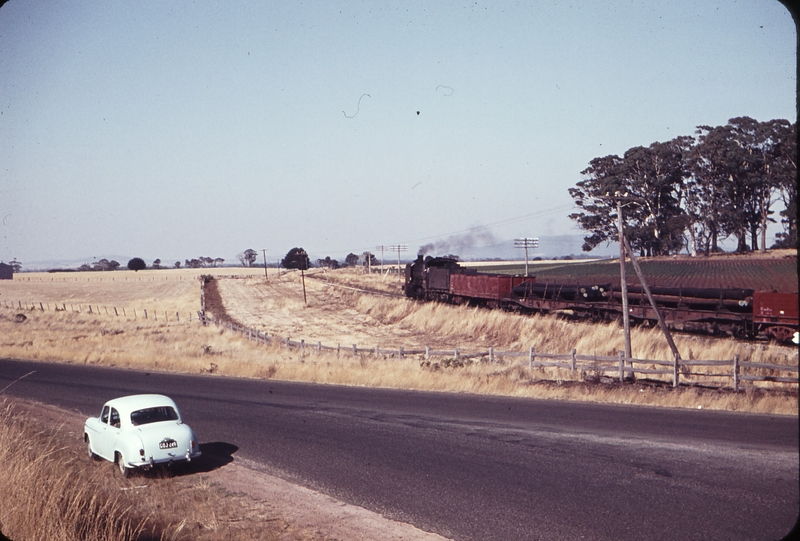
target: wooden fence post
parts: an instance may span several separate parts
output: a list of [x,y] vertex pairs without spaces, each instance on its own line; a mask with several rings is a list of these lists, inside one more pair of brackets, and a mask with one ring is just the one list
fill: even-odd
[[147,311],[146,309],[142,311],[144,311],[144,318],[147,319]]
[[321,341],[318,341],[317,343],[317,347],[316,352],[318,356],[321,352]]
[[619,351],[618,357],[619,377],[619,381],[622,382],[624,381],[624,368],[625,352],[623,351]]
[[679,369],[678,371],[679,365],[679,355],[675,354],[674,356],[673,371],[673,388],[677,388],[679,384]]
[[358,345],[354,344],[352,346],[353,355],[354,357],[357,356],[357,346]]
[[425,360],[429,360],[430,356],[430,347],[428,346],[426,346],[425,351]]
[[489,352],[489,359],[490,363],[493,363],[494,361],[494,348],[492,347],[490,347]]
[[576,371],[576,356],[577,350],[573,347],[571,354],[571,372],[573,376]]
[[533,369],[534,356],[535,356],[534,352],[534,348],[532,345],[529,350],[529,369]]
[[735,392],[738,392],[739,382],[739,354],[735,354],[733,360],[733,387]]
[[376,358],[379,356],[379,347],[377,344],[375,347],[375,352],[374,354]]
[[399,360],[403,360],[404,356],[404,350],[403,346],[399,346]]
[[300,348],[301,356],[304,352],[304,339],[301,339],[300,344]]
[[460,352],[458,348],[457,347],[454,351],[454,358],[457,362],[458,361],[460,354]]

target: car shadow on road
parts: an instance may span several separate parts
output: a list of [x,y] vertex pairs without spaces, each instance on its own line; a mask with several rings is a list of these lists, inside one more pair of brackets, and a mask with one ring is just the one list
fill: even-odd
[[199,473],[210,472],[234,461],[233,454],[240,450],[236,445],[224,442],[200,443],[200,449],[203,455],[187,465],[189,470],[193,473]]
[[191,475],[201,473],[207,473],[218,469],[234,461],[233,454],[239,450],[238,446],[224,442],[209,442],[200,444],[201,456],[189,462],[181,462],[160,469],[168,476],[179,476]]

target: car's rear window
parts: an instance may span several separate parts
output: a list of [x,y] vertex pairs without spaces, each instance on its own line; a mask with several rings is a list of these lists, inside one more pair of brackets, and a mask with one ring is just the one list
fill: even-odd
[[178,420],[178,415],[174,408],[170,406],[160,406],[158,407],[148,408],[135,411],[131,413],[131,423],[135,426],[164,421]]

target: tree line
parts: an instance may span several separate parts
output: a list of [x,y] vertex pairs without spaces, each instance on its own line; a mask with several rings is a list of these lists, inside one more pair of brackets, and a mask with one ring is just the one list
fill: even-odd
[[680,136],[667,142],[656,142],[647,147],[638,146],[630,149],[621,157],[614,155],[594,158],[581,173],[585,178],[568,191],[581,211],[569,215],[585,232],[583,251],[589,251],[601,243],[617,240],[617,202],[622,202],[625,232],[633,249],[645,256],[676,254],[685,248],[693,255],[720,251],[719,242],[731,237],[737,240],[737,252],[767,249],[767,229],[770,223],[777,223],[774,214],[776,203],[783,203],[779,215],[782,229],[775,237],[773,248],[797,248],[797,196],[796,125],[782,119],[760,122],[748,117],[731,118],[725,126],[698,126],[694,136]]

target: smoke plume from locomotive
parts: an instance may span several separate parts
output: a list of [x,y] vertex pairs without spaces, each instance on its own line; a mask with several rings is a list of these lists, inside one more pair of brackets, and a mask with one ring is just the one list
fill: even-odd
[[454,253],[465,248],[480,246],[484,246],[498,243],[499,240],[488,228],[482,227],[473,228],[464,233],[453,235],[445,239],[431,243],[425,244],[418,249],[418,255]]

